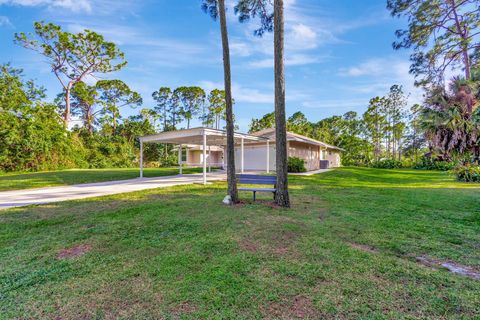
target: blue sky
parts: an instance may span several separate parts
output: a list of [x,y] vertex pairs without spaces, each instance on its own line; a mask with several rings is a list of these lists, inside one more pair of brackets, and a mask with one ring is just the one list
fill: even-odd
[[[61,88],[42,56],[13,44],[13,33],[32,30],[32,22],[42,20],[61,25],[65,30],[76,32],[88,28],[104,35],[107,40],[114,41],[124,51],[129,64],[123,71],[105,77],[122,79],[144,97],[144,107],[153,107],[151,93],[162,86],[174,87],[186,85],[198,85],[207,90],[224,87],[219,26],[200,10],[200,0],[117,1],[113,0],[0,0],[0,63],[11,62],[13,66],[23,68],[27,77],[35,79],[46,87],[50,97],[55,96]],[[286,58],[287,114],[302,111],[312,121],[353,110],[360,113],[366,110],[370,97],[386,94],[391,85],[400,84],[411,94],[410,103],[421,100],[421,92],[413,87],[413,78],[408,74],[409,62],[409,51],[393,51],[391,44],[394,40],[394,31],[405,26],[405,21],[391,18],[386,8],[386,0],[288,0],[286,4]],[[257,23],[240,24],[233,13],[234,0],[227,0],[230,9],[228,15],[232,57],[233,94],[236,101],[235,112],[241,130],[246,131],[251,118],[273,111],[273,39],[271,34],[259,39],[252,35]],[[124,114],[132,114],[139,111],[124,110]]]

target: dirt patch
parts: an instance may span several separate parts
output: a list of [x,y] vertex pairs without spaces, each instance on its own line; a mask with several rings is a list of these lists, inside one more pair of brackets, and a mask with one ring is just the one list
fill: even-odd
[[327,216],[328,210],[325,208],[319,208],[318,211],[318,219],[321,221],[325,220]]
[[242,240],[238,242],[239,245],[242,250],[250,252],[257,252],[258,250],[259,249],[257,244],[249,240],[245,239]]
[[368,245],[355,243],[349,242],[348,245],[353,248],[357,249],[364,252],[371,253],[379,253],[379,250],[373,247]]
[[265,319],[290,319],[294,318],[299,319],[312,318],[316,318],[319,314],[313,305],[312,301],[308,298],[304,296],[294,296],[291,300],[288,300],[280,302],[273,302],[264,308],[263,312]]
[[257,201],[249,200],[241,200],[236,204],[233,206],[239,208],[251,205],[263,205],[269,207],[273,209],[282,209],[282,207],[278,206],[274,201],[264,200],[255,200]]
[[[162,293],[159,288],[155,286],[150,278],[142,276],[137,276],[122,280],[103,281],[93,284],[86,284],[81,281],[73,281],[68,284],[69,289],[78,294],[75,299],[69,299],[65,301],[61,299],[56,302],[56,310],[53,314],[41,317],[47,319],[54,319],[55,317],[65,320],[83,320],[98,319],[100,314],[102,319],[151,319],[152,315],[161,315],[166,310]],[[159,316],[158,319],[163,319]]]
[[279,243],[283,243],[288,244],[292,242],[298,238],[300,236],[296,233],[291,231],[283,231],[285,232],[281,232],[274,235],[272,240],[275,242]]
[[281,247],[276,247],[273,249],[273,253],[276,255],[281,256],[286,255],[289,251],[288,247],[287,247],[279,246]]
[[62,260],[67,259],[71,259],[79,257],[84,255],[89,252],[92,248],[93,247],[89,244],[80,244],[73,247],[60,250],[57,255],[57,259]]
[[271,248],[272,253],[276,255],[281,256],[288,254],[290,252],[297,252],[293,250],[290,250],[292,243],[296,241],[299,237],[300,236],[296,233],[291,231],[281,231],[283,232],[275,233],[273,236],[271,242]]
[[189,314],[194,312],[197,310],[190,302],[186,301],[179,304],[170,310],[173,315],[180,316],[185,314]]
[[448,262],[432,259],[422,256],[416,257],[416,261],[421,264],[425,266],[429,267],[435,270],[442,268],[447,269],[449,272],[471,278],[476,280],[480,280],[480,271],[476,270],[471,267],[458,264],[454,262]]

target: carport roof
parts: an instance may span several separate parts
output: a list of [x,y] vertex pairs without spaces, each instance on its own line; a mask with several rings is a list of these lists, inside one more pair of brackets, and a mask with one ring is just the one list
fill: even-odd
[[[205,134],[208,145],[224,146],[227,144],[226,139],[226,131],[202,127],[186,129],[173,131],[169,131],[151,135],[140,137],[140,141],[144,143],[161,143],[176,144],[203,145],[203,135]],[[242,139],[246,142],[257,142],[270,140],[266,137],[235,132],[234,137],[235,143],[240,143]]]
[[[301,142],[309,144],[316,145],[329,149],[331,149],[341,151],[345,151],[344,149],[307,137],[299,134],[288,131],[287,132],[287,141],[294,141]],[[256,135],[268,138],[272,141],[276,140],[275,139],[275,128],[269,128],[259,131],[253,133],[253,135]]]

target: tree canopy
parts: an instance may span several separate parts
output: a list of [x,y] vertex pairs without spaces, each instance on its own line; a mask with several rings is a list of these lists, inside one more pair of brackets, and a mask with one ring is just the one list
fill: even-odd
[[396,35],[398,39],[393,45],[394,49],[407,48],[413,48],[413,53],[411,57],[412,63],[410,71],[418,78],[417,84],[422,85],[443,82],[445,73],[450,69],[459,68],[463,70],[465,79],[471,79],[472,69],[480,63],[478,52],[480,48],[479,38],[480,32],[480,0],[387,0],[387,7],[394,17],[406,17],[408,21],[408,28],[397,30]]
[[39,22],[34,22],[34,34],[20,33],[15,34],[15,42],[26,48],[34,50],[46,57],[54,74],[59,81],[65,93],[65,99],[64,120],[66,127],[69,124],[71,115],[70,96],[73,86],[77,83],[89,77],[96,79],[97,74],[104,74],[120,70],[127,64],[124,55],[114,43],[106,41],[103,36],[89,30],[77,33],[70,33],[62,30],[60,26],[51,23]]

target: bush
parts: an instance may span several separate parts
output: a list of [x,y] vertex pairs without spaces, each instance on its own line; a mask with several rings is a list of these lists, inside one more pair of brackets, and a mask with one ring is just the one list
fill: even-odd
[[429,170],[448,171],[454,169],[456,165],[456,161],[444,161],[436,160],[432,158],[422,157],[413,167],[414,169],[421,170]]
[[374,168],[387,169],[395,169],[402,168],[404,167],[402,161],[391,159],[383,159],[376,161],[372,162],[370,166]]
[[459,166],[455,169],[455,173],[458,181],[467,182],[480,182],[480,166],[476,165],[467,164],[465,165]]
[[288,172],[295,173],[299,173],[308,171],[306,169],[304,160],[300,158],[296,157],[289,157],[288,160]]

